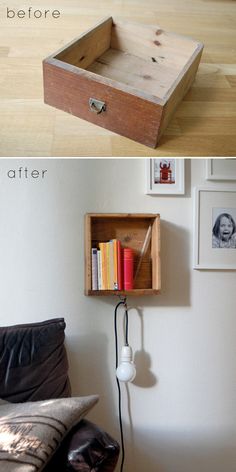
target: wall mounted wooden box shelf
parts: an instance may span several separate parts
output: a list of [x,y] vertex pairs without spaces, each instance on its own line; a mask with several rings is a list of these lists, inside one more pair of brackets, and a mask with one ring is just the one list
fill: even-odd
[[[149,295],[158,294],[161,286],[160,271],[160,216],[156,214],[85,214],[85,295]],[[113,239],[120,239],[122,247],[131,247],[134,252],[134,274],[139,266],[137,277],[135,280],[134,289],[129,291],[111,290],[92,290],[92,262],[91,251],[92,247],[97,247],[99,242],[105,242]],[[140,257],[144,246],[146,249],[140,262]]]
[[199,63],[203,47],[201,43],[187,37],[163,31],[159,26],[135,24],[128,22],[115,20],[109,17],[69,44],[43,61],[44,79],[44,101],[48,104],[151,147],[155,148],[175,109],[193,82]]

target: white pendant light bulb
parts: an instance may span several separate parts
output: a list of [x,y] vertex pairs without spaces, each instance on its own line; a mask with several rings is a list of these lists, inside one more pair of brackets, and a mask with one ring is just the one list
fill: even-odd
[[116,375],[118,379],[119,380],[123,382],[132,382],[134,379],[136,375],[136,368],[134,363],[132,360],[132,348],[128,345],[126,345],[122,347],[121,352],[121,361],[117,369],[116,370]]

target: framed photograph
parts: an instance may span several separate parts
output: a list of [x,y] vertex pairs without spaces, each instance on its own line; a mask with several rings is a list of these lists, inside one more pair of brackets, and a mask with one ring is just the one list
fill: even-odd
[[236,270],[236,188],[214,188],[200,187],[195,189],[194,204],[194,269],[230,269]]
[[185,191],[184,186],[184,159],[177,159],[153,158],[151,159],[147,159],[146,165],[147,185],[146,193],[149,194],[163,195],[180,194],[184,194]]
[[206,159],[206,179],[209,180],[236,180],[236,159],[234,158],[225,158],[223,159]]

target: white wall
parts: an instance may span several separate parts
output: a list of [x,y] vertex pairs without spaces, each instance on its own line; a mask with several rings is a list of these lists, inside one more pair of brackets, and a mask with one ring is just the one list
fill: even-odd
[[[145,195],[144,161],[140,159],[60,160],[7,160],[0,161],[0,316],[2,325],[41,320],[64,315],[67,323],[67,346],[70,363],[70,372],[74,394],[100,393],[100,402],[90,416],[118,439],[117,395],[114,371],[115,360],[113,326],[113,310],[117,300],[111,297],[92,298],[83,296],[83,217],[86,212],[160,212],[162,220],[162,295],[154,297],[130,298],[130,342],[136,354],[138,373],[136,384],[123,389],[123,414],[127,456],[125,472],[150,472],[235,472],[236,453],[236,353],[235,272],[197,271],[192,270],[192,222],[193,204],[191,187],[202,184],[206,186],[204,160],[186,160],[186,196],[160,197]],[[5,173],[10,169],[18,169],[20,165],[29,169],[47,169],[44,179],[9,179]],[[122,325],[122,312],[118,321]]]

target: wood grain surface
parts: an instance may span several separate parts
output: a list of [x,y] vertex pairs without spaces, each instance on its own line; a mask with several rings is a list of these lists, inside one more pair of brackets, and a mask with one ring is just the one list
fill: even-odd
[[[110,17],[103,20],[97,25],[61,50],[55,53],[43,61],[44,86],[44,102],[50,105],[98,125],[155,149],[177,107],[193,83],[199,64],[203,48],[202,44],[188,37],[167,32],[154,25],[139,25],[141,23],[123,22]],[[89,107],[89,102],[98,98],[102,103],[102,112],[94,114],[94,109]]]
[[[87,0],[50,0],[50,4],[42,6],[36,0],[32,0],[29,5],[34,9],[57,9],[61,11],[61,17],[57,19],[50,17],[44,19],[22,18],[6,19],[6,7],[12,8],[10,3],[5,1],[0,4],[0,156],[25,157],[54,157],[133,156],[137,157],[174,156],[236,156],[236,2],[228,0],[148,0],[144,2],[140,0],[115,1],[103,0],[99,2]],[[190,36],[204,43],[204,51],[197,75],[193,85],[175,112],[156,149],[152,149],[83,120],[43,104],[43,91],[42,60],[90,28],[102,18],[110,15],[136,22],[159,25],[163,29]],[[26,9],[27,3],[13,2],[12,6],[15,10]]]
[[[162,112],[162,107],[158,105],[125,92],[91,79],[90,75],[77,74],[73,71],[58,67],[56,64],[44,62],[44,80],[45,102],[78,117],[80,117],[93,123],[111,130],[152,147],[156,147],[158,129],[160,125]],[[98,114],[91,112],[88,105],[90,97],[102,99],[106,105],[106,111]]]

